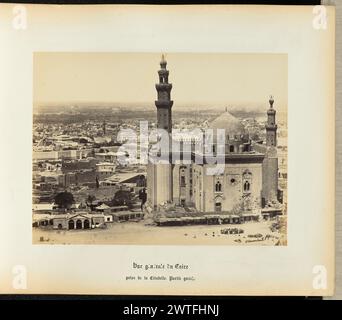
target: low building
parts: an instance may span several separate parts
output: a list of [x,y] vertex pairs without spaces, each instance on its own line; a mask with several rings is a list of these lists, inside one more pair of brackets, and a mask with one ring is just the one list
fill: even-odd
[[62,172],[65,173],[74,172],[84,170],[91,170],[95,168],[97,161],[95,158],[88,158],[86,159],[64,160],[62,163]]
[[107,178],[103,181],[101,181],[101,185],[117,185],[129,187],[128,188],[132,191],[138,192],[141,188],[145,188],[146,186],[146,173],[144,172],[118,172],[113,175]]
[[110,207],[107,205],[103,203],[102,204],[96,207],[95,206],[95,211],[99,212],[103,212],[102,213],[106,211],[104,210],[108,210]]
[[138,211],[123,211],[119,212],[115,212],[110,214],[113,216],[113,221],[116,222],[120,222],[136,220],[142,220],[144,217],[144,212]]
[[261,211],[262,216],[264,220],[267,220],[272,219],[278,216],[283,215],[283,209],[281,208],[274,208],[271,207],[267,208],[263,208]]
[[99,181],[101,181],[113,175],[115,172],[116,165],[114,163],[106,162],[101,162],[97,164],[96,165],[96,175]]
[[113,216],[110,214],[106,214],[104,215],[105,219],[105,223],[111,223],[115,220],[113,220]]
[[38,211],[40,213],[35,212],[33,213],[32,218],[32,223],[33,227],[43,227],[47,226],[52,225],[52,219],[53,215],[50,213],[42,213]]
[[109,214],[119,212],[126,211],[128,210],[128,206],[121,205],[123,206],[114,206],[105,208],[103,211],[105,214]]
[[89,229],[99,227],[105,225],[105,216],[102,214],[76,213],[78,214],[61,214],[51,217],[52,225],[53,229],[65,230],[84,229]]
[[33,204],[32,209],[34,212],[39,213],[43,213],[52,211],[55,207],[55,204],[53,203],[36,203],[38,204]]

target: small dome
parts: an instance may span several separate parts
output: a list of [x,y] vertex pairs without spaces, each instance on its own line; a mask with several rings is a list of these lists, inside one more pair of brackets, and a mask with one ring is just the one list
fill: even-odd
[[224,129],[226,135],[242,135],[246,133],[246,131],[244,127],[240,121],[230,113],[227,110],[214,120],[213,120],[209,126],[209,128],[214,129]]

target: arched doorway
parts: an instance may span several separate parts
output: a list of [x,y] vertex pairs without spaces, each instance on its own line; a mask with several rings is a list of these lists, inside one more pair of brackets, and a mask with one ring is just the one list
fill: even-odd
[[215,199],[215,212],[221,212],[222,210],[222,200],[223,200],[221,196],[217,196]]
[[73,220],[69,220],[68,224],[68,228],[70,229],[74,229],[75,228],[74,221]]
[[216,202],[215,205],[215,212],[221,212],[222,210],[222,206],[221,202]]
[[60,231],[63,227],[62,224],[58,224],[58,228]]
[[77,220],[76,223],[76,229],[82,229],[83,228],[82,221],[81,220]]
[[84,221],[84,229],[89,229],[90,227],[90,223],[88,219],[87,219],[85,220]]

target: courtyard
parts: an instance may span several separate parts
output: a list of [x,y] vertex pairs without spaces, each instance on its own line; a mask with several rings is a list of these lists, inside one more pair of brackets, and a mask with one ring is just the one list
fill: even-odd
[[[149,224],[145,221],[133,222],[108,223],[106,229],[72,230],[57,230],[33,228],[32,231],[33,244],[84,244],[133,245],[264,245],[273,246],[279,244],[279,240],[283,239],[281,234],[277,231],[271,231],[272,221],[248,222],[243,224],[225,225],[199,225],[177,226],[167,226],[159,227],[153,224]],[[243,230],[243,233],[237,234],[222,234],[221,230],[228,228],[237,228]]]

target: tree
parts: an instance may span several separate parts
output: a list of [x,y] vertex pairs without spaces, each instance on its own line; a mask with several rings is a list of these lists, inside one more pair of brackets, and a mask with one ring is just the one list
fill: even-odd
[[96,199],[95,195],[88,195],[86,202],[87,205],[92,208],[92,205],[93,203]]
[[115,194],[111,202],[112,205],[115,206],[120,206],[124,205],[129,207],[127,208],[132,208],[133,204],[132,195],[129,191],[123,190],[118,190]]
[[249,194],[247,194],[240,197],[238,202],[234,205],[232,211],[231,209],[231,214],[233,214],[241,216],[243,212],[248,211],[250,211],[261,208],[260,207],[260,199]]
[[74,198],[72,194],[72,193],[65,191],[63,192],[61,192],[56,195],[54,200],[56,205],[60,208],[67,209],[69,209],[74,202]]

